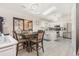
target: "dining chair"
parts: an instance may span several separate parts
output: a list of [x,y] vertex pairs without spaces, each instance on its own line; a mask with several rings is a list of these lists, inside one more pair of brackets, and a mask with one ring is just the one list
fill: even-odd
[[[39,56],[39,51],[38,51],[41,47],[44,53],[43,41],[44,33],[46,33],[42,30],[40,30],[36,33],[38,34],[34,37],[32,37],[31,41],[30,39],[31,45],[31,52],[32,50],[32,49],[36,51],[37,51],[37,56]],[[41,45],[38,44],[42,43],[41,44]]]
[[16,57],[18,55],[19,47],[20,47],[19,44],[23,44],[20,46],[23,46],[23,50],[27,44],[27,43],[26,39],[24,39],[18,35],[14,30],[13,33],[14,37],[18,42],[16,50]]

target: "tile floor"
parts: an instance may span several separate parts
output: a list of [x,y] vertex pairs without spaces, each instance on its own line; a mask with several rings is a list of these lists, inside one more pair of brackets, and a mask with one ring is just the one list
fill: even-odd
[[[72,52],[73,54],[71,43],[72,43],[71,39],[59,39],[59,41],[55,41],[53,38],[51,41],[45,41],[44,39],[44,51],[46,52],[43,53],[41,48],[39,54],[40,52],[40,56],[72,56],[73,55]],[[19,56],[36,56],[36,51],[31,52],[29,53],[24,49],[25,50],[20,50],[19,53],[18,57]]]

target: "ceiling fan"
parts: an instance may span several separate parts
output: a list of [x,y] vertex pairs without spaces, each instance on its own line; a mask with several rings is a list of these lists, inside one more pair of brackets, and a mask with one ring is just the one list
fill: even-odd
[[39,7],[40,9],[40,4],[38,3],[29,3],[31,4],[26,5],[28,4],[23,4],[21,5],[23,9],[24,8],[26,10],[27,10],[33,14],[40,14]]

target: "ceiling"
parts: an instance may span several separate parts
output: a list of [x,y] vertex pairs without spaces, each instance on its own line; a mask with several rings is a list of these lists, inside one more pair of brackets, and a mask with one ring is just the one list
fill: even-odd
[[36,9],[38,11],[40,12],[38,13],[42,13],[52,7],[56,7],[56,11],[60,12],[64,12],[62,13],[66,12],[70,12],[71,8],[72,8],[72,4],[68,3],[70,4],[66,3],[37,3],[35,4],[29,3],[25,4],[20,4],[25,7],[23,8],[26,8],[26,10],[30,10],[31,11],[32,6],[37,5],[38,5]]
[[0,8],[6,8],[14,11],[21,12],[25,14],[29,13],[35,15],[39,15],[39,16],[44,18],[45,17],[47,19],[52,19],[52,17],[56,18],[54,17],[61,17],[59,16],[64,17],[62,16],[66,15],[64,16],[69,15],[71,14],[72,4],[70,3],[0,3]]

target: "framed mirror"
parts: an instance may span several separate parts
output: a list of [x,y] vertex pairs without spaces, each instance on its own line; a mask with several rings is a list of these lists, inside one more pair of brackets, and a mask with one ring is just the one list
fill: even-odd
[[24,31],[24,19],[13,17],[13,31],[17,31],[15,32],[20,33],[23,29]]

